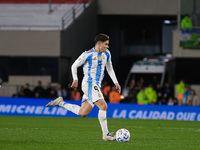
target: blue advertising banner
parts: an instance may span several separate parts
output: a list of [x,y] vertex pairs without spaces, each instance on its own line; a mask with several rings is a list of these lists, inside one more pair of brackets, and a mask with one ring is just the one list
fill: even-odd
[[[200,107],[198,106],[177,106],[155,105],[147,105],[125,104],[109,104],[108,102],[108,106],[107,117],[110,118],[135,119],[141,119],[174,120],[196,121],[200,121]],[[4,115],[25,116],[40,116],[67,117],[80,117],[61,107],[45,107],[46,104],[52,100],[46,99],[23,98],[16,98],[0,97],[0,115]],[[87,117],[98,117],[98,108],[95,106],[93,110],[91,112]],[[74,104],[81,105],[81,102],[67,100],[66,102],[72,103]]]
[[200,121],[200,107],[198,106],[177,106],[157,105],[144,105],[124,104],[120,104],[119,106],[115,104],[117,106],[115,107],[113,103],[112,107],[109,108],[108,118],[118,118],[137,119],[144,119],[169,120],[179,120],[196,121]]

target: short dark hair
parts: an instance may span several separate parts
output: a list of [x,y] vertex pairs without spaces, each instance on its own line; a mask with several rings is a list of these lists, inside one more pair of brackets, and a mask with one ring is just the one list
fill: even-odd
[[185,16],[190,17],[190,14],[186,13]]
[[108,40],[109,40],[109,36],[105,34],[99,33],[101,34],[96,35],[94,39],[95,44],[100,41],[103,42],[104,42]]

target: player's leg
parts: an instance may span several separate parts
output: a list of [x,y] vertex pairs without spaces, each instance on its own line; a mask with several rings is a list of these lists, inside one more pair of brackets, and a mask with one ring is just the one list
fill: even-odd
[[86,117],[91,111],[93,108],[93,107],[88,101],[84,101],[84,103],[83,101],[80,109],[78,115],[82,117]]
[[84,101],[83,103],[82,101],[81,107],[77,105],[64,102],[60,104],[60,106],[78,115],[82,117],[86,117],[91,111],[93,108],[88,102],[89,101]]
[[[84,91],[85,99],[86,97],[88,103],[89,103],[93,108],[94,104],[99,108],[99,112],[98,117],[102,130],[103,134],[103,140],[115,140],[115,136],[111,135],[110,134],[108,130],[107,123],[106,115],[107,105],[105,101],[102,93],[99,87],[94,83],[86,83],[88,84],[83,84],[82,89],[83,93]],[[84,95],[83,98],[84,100]]]
[[58,97],[58,98],[50,102],[46,105],[46,107],[53,106],[60,106],[78,115],[78,114],[80,110],[80,106],[78,105],[68,103],[64,102],[62,97]]
[[107,125],[107,118],[106,120],[107,116],[106,112],[107,110],[107,105],[103,99],[102,99],[98,100],[98,101],[94,103],[99,109],[98,117],[102,130],[103,134],[108,134],[109,133]]
[[49,102],[46,106],[46,107],[53,106],[60,106],[78,115],[82,117],[86,117],[91,111],[93,107],[91,104],[90,105],[88,101],[86,101],[82,102],[81,108],[79,105],[77,105],[64,102],[62,97],[59,97],[53,101]]
[[115,136],[109,133],[107,125],[107,105],[104,99],[101,99],[99,100],[94,103],[99,109],[98,118],[102,129],[103,135],[103,140],[108,141],[108,140],[112,141],[115,140]]

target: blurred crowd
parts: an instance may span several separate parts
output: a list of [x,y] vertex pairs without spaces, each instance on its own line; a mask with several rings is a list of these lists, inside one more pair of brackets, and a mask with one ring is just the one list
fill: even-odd
[[176,86],[177,97],[178,105],[185,105],[200,106],[200,100],[198,96],[197,97],[196,92],[193,88],[192,90],[189,85],[185,84],[184,80],[180,80],[180,81]]
[[[151,83],[146,88],[144,85],[145,81],[142,77],[139,81],[135,82],[134,80],[130,81],[130,87],[128,93],[129,94],[125,97],[117,92],[115,86],[111,86],[105,81],[102,83],[101,90],[103,94],[106,101],[112,103],[133,103],[142,105],[147,104],[170,105],[185,105],[200,106],[200,100],[196,93],[194,89],[192,89],[181,80],[180,81],[176,86],[176,93],[172,92],[174,91],[171,85],[167,82],[162,87],[159,82],[155,84]],[[71,100],[80,101],[82,97],[82,93],[81,90],[77,89],[73,89],[72,90],[70,82],[66,87],[62,87],[62,85],[58,83],[54,86],[53,87],[51,83],[49,83],[45,86],[43,86],[41,81],[38,81],[37,86],[33,87],[35,88],[30,88],[30,87],[29,83],[27,83],[23,86],[21,86],[18,93],[14,94],[13,93],[13,97],[22,97],[45,98],[55,99],[59,96],[61,96],[65,99]]]
[[130,81],[130,86],[127,97],[124,97],[117,92],[116,93],[115,86],[112,87],[105,82],[102,85],[102,91],[104,95],[106,101],[112,103],[133,103],[142,105],[147,104],[169,105],[185,105],[200,106],[200,100],[198,96],[196,94],[195,90],[190,88],[187,84],[185,84],[183,80],[179,80],[181,81],[175,86],[176,90],[175,89],[176,93],[174,93],[174,90],[171,85],[167,82],[162,86],[158,83],[152,83],[148,84],[148,87],[145,87],[145,82],[143,78],[140,79],[140,80],[136,82],[133,80]]
[[21,86],[18,93],[13,94],[13,97],[24,97],[41,98],[47,98],[54,99],[58,97],[58,96],[62,96],[65,99],[67,99],[79,101],[81,100],[81,93],[76,89],[74,89],[70,88],[71,84],[68,84],[67,87],[62,87],[61,83],[60,85],[59,83],[54,86],[53,87],[51,83],[47,83],[47,85],[45,86],[43,86],[41,81],[38,81],[37,86],[30,88],[30,87],[29,83],[27,83],[23,86]]
[[[120,95],[117,96],[117,93],[113,90],[115,90],[114,87],[107,88],[110,86],[108,84],[101,88],[103,88],[103,93],[105,97],[106,100],[112,103],[120,103],[118,102],[125,103],[133,103],[142,105],[143,104],[167,104],[172,101],[174,103],[172,104],[177,104],[177,100],[173,98],[173,91],[169,83],[165,83],[163,88],[159,83],[155,84],[149,84],[148,87],[145,87],[145,82],[143,78],[140,79],[140,80],[136,82],[133,80],[130,81],[130,85],[128,93],[129,94],[125,97],[124,97]],[[116,93],[114,97],[112,93]],[[110,89],[110,91],[108,90],[106,89]]]

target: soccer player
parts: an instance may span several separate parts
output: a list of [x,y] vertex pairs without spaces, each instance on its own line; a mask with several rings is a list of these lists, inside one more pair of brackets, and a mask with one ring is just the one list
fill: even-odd
[[76,59],[71,68],[72,72],[73,80],[71,87],[73,88],[77,88],[78,87],[78,83],[77,68],[83,65],[83,69],[84,75],[82,82],[82,90],[84,94],[82,100],[82,102],[81,107],[77,105],[71,104],[64,102],[62,97],[58,97],[56,100],[49,102],[46,106],[46,107],[53,106],[60,106],[82,117],[86,117],[91,111],[95,104],[99,109],[98,118],[100,123],[103,134],[103,140],[106,141],[111,141],[115,140],[115,135],[113,135],[108,131],[107,122],[107,112],[106,114],[107,109],[107,105],[105,101],[102,93],[100,89],[102,80],[103,80],[105,67],[106,68],[109,75],[114,83],[116,87],[116,89],[119,93],[121,92],[121,88],[117,80],[112,64],[110,51],[108,50],[109,46],[109,36],[105,34],[99,34],[94,38],[95,46],[95,47],[89,50],[84,52]]

